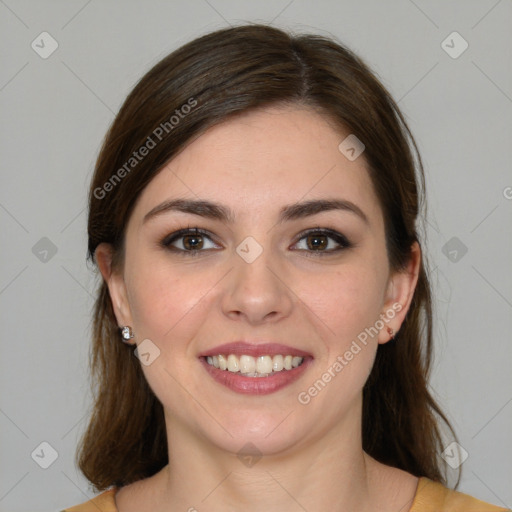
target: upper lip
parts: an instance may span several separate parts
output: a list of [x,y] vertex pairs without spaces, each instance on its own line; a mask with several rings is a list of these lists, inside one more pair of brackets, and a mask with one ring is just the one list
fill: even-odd
[[255,357],[267,355],[289,355],[301,357],[311,357],[311,354],[302,350],[297,349],[293,347],[278,343],[260,343],[262,342],[254,343],[243,341],[236,341],[217,346],[211,349],[206,350],[199,355],[203,357],[234,354],[238,356],[243,355],[249,355]]

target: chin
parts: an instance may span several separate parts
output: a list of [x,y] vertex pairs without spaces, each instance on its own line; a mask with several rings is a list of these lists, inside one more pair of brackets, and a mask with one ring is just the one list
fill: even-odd
[[227,435],[217,439],[214,438],[210,440],[221,450],[235,454],[240,457],[247,455],[257,455],[262,456],[279,455],[295,448],[300,443],[301,437],[299,433],[291,433],[286,429],[280,432],[274,431],[272,434],[268,435],[269,430],[259,431],[252,429],[240,430],[233,432],[233,437]]
[[203,426],[203,436],[207,438],[210,443],[225,451],[239,455],[249,451],[261,455],[277,455],[299,447],[314,431],[315,422],[308,421],[307,417],[304,417],[305,409],[294,410],[293,406],[272,408],[273,412],[269,411],[268,404],[265,410],[240,410],[235,413],[217,409],[218,417],[223,419],[222,424],[225,429],[215,428],[211,422]]

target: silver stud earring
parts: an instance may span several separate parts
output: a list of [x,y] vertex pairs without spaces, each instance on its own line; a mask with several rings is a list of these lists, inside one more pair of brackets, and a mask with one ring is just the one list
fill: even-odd
[[391,327],[387,327],[387,331],[389,335],[391,340],[393,340],[395,336],[396,333],[395,332]]
[[121,331],[122,341],[129,344],[129,340],[134,337],[133,329],[129,326],[122,326]]

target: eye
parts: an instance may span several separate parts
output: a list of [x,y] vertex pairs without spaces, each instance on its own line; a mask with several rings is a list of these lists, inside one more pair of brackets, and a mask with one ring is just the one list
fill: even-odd
[[325,229],[319,227],[301,233],[299,236],[299,241],[296,245],[304,239],[303,247],[298,249],[308,251],[313,256],[321,256],[334,253],[351,247],[352,245],[344,235],[333,230]]
[[[212,249],[219,248],[213,242],[211,238],[206,231],[196,227],[197,228],[190,228],[182,229],[167,236],[161,241],[161,245],[175,252],[188,253],[188,255],[196,255],[204,249]],[[205,246],[205,240],[209,240],[212,245],[211,247]]]
[[[298,236],[298,241],[294,245],[303,244],[298,250],[305,251],[312,256],[319,256],[328,255],[352,247],[352,245],[344,235],[333,230],[319,227],[302,232]],[[211,236],[206,231],[196,227],[191,229],[190,227],[175,232],[167,236],[160,242],[162,246],[174,252],[189,256],[195,256],[207,250],[221,248],[214,243]],[[211,244],[209,248],[207,241]],[[301,242],[305,239],[305,243]]]

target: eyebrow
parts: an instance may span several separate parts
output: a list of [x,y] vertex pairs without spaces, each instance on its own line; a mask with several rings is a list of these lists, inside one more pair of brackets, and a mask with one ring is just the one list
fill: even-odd
[[[235,216],[232,210],[223,205],[205,200],[198,200],[177,198],[166,201],[158,205],[151,210],[144,216],[143,223],[157,216],[170,211],[174,211],[192,214],[221,221],[225,223],[231,224],[235,221]],[[347,200],[335,198],[326,198],[328,199],[311,200],[292,204],[284,206],[279,213],[278,224],[288,221],[302,219],[323,212],[335,210],[345,211],[356,215],[367,224],[369,224],[368,216],[355,204]]]

